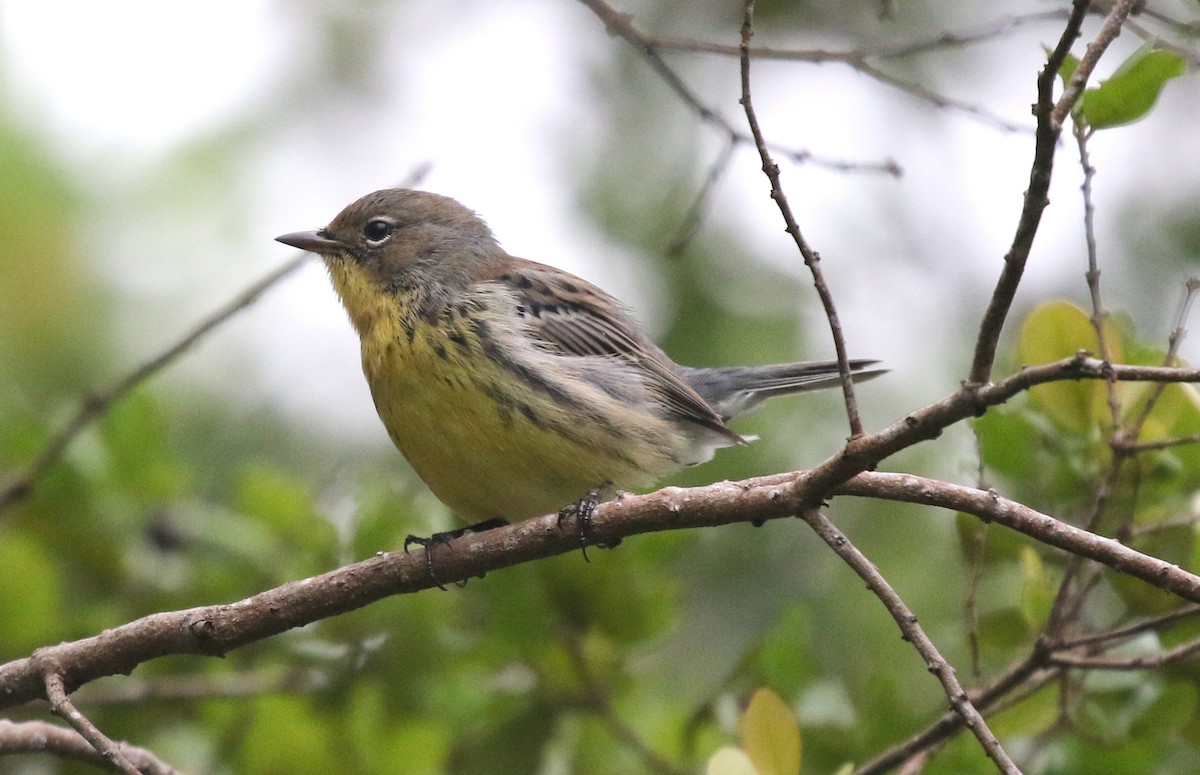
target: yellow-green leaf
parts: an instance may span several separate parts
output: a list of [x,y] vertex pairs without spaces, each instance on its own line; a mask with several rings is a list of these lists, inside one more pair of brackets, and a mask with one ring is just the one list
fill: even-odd
[[[1050,301],[1040,305],[1027,316],[1021,327],[1018,343],[1018,355],[1023,363],[1033,365],[1050,362],[1072,356],[1081,350],[1099,355],[1099,342],[1089,316],[1080,308],[1066,301]],[[1078,433],[1097,425],[1105,427],[1110,419],[1107,404],[1107,386],[1099,379],[1074,382],[1057,382],[1035,386],[1030,391],[1030,404],[1043,413],[1061,428]],[[1109,358],[1115,362],[1122,362],[1122,351],[1119,338],[1114,328],[1106,323],[1105,336]]]
[[1022,617],[1031,630],[1038,630],[1047,619],[1056,594],[1054,583],[1048,577],[1040,555],[1032,547],[1026,546],[1021,549],[1019,554],[1022,570],[1022,587],[1020,599],[1020,608]]
[[740,722],[743,746],[759,775],[797,775],[801,762],[801,739],[797,718],[791,709],[770,689],[762,688],[755,692]]
[[754,766],[746,752],[739,748],[728,746],[717,750],[708,761],[705,771],[705,775],[762,775],[755,770]]
[[[1068,52],[1064,58],[1063,62],[1059,70],[1059,76],[1064,86],[1067,84],[1077,68],[1079,60]],[[1051,53],[1051,49],[1045,47],[1045,50],[1048,55]]]

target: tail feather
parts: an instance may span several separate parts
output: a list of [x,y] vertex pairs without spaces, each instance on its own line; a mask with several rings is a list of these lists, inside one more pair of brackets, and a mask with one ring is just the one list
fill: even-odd
[[[701,368],[682,367],[685,378],[691,387],[726,420],[748,412],[764,400],[775,396],[820,389],[837,385],[841,382],[837,361],[813,361],[758,366]],[[882,367],[875,367],[880,361],[867,359],[849,360],[851,375],[855,382],[864,381],[889,371]]]

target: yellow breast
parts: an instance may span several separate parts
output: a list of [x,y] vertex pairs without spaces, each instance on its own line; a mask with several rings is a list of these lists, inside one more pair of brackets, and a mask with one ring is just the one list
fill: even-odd
[[[335,284],[345,301],[347,291],[359,301],[346,304],[361,340],[363,367],[380,417],[397,447],[434,494],[465,520],[480,521],[497,517],[517,520],[557,511],[606,481],[625,487],[646,486],[679,466],[676,461],[680,435],[670,423],[653,414],[622,405],[592,385],[571,375],[558,358],[524,345],[524,357],[535,361],[516,368],[488,356],[497,348],[480,337],[520,337],[515,316],[509,321],[497,307],[494,289],[482,293],[432,319],[417,314],[412,300],[401,295],[361,294],[357,268],[335,275]],[[561,371],[543,384],[531,385],[522,377],[532,369],[538,374]]]

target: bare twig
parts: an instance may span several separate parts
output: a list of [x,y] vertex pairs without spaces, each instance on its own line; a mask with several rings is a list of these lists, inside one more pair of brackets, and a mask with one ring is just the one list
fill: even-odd
[[1160,450],[1178,446],[1200,443],[1200,433],[1196,433],[1183,436],[1147,442],[1138,442],[1126,441],[1125,444],[1129,450],[1138,452]]
[[1192,604],[1167,613],[1152,617],[1115,629],[1071,637],[1055,645],[1056,649],[1070,650],[1100,644],[1108,644],[1129,639],[1148,632],[1161,630],[1178,621],[1195,616],[1200,615],[1200,605]]
[[762,163],[762,169],[770,183],[771,197],[776,203],[786,224],[786,231],[790,234],[811,274],[828,322],[836,353],[841,377],[843,397],[852,438],[863,435],[863,429],[857,406],[846,346],[833,298],[819,266],[820,257],[809,245],[803,235],[782,188],[779,168],[772,158],[753,107],[750,83],[750,61],[749,44],[753,34],[754,0],[747,0],[743,19],[741,43],[741,102]]
[[[30,495],[37,482],[61,457],[68,446],[83,429],[103,415],[114,404],[174,361],[194,345],[234,315],[252,305],[265,293],[314,257],[310,252],[299,252],[295,257],[267,274],[210,314],[168,347],[106,387],[94,391],[82,399],[74,414],[25,468],[6,482],[0,490],[0,515]],[[405,187],[416,186],[428,173],[431,166],[428,162],[416,165],[398,184]]]
[[1053,100],[1054,83],[1074,41],[1078,37],[1091,0],[1075,0],[1068,22],[1037,81],[1035,145],[1029,183],[1013,241],[1004,259],[1005,263],[979,328],[973,361],[967,382],[975,386],[989,382],[1001,333],[1023,274],[1043,212],[1048,203],[1048,192],[1052,173],[1055,147],[1061,132],[1061,121],[1055,121],[1053,115],[1055,108]]
[[1020,771],[1005,751],[983,717],[957,679],[956,671],[944,658],[919,625],[917,618],[873,564],[855,546],[820,510],[813,508],[799,514],[826,544],[847,563],[856,574],[865,581],[869,590],[879,598],[898,625],[905,640],[911,643],[924,660],[927,668],[940,682],[949,700],[951,709],[962,718],[964,725],[971,730],[989,758],[993,760],[999,770],[1010,775],[1020,775]]
[[[1177,361],[1179,348],[1188,331],[1186,325],[1197,295],[1200,291],[1200,278],[1192,277],[1185,282],[1184,294],[1179,309],[1175,326],[1168,338],[1168,349],[1163,359],[1163,366],[1174,366]],[[1165,390],[1167,383],[1159,383],[1155,388],[1145,402],[1126,436],[1130,439],[1137,439],[1154,408]]]
[[[814,64],[835,63],[847,66],[885,85],[938,107],[959,111],[1005,131],[1024,131],[1026,127],[994,114],[985,108],[943,95],[925,86],[897,77],[878,66],[873,60],[894,59],[923,53],[937,49],[959,47],[997,37],[1026,24],[1063,19],[1064,11],[1055,11],[1004,18],[971,30],[944,33],[939,36],[886,46],[866,47],[838,51],[823,49],[785,49],[757,46],[751,48],[751,55],[754,59],[799,62]],[[740,57],[740,46],[691,39],[648,35],[633,26],[631,15],[619,12],[601,0],[580,0],[603,21],[610,32],[623,38],[643,49],[734,57]],[[889,164],[881,169],[864,166],[866,171],[890,171]]]
[[648,771],[660,775],[685,775],[686,771],[675,766],[659,755],[648,746],[636,729],[622,719],[613,705],[608,692],[596,677],[588,662],[578,633],[570,633],[563,640],[563,645],[570,664],[583,688],[586,704],[608,727],[613,736],[633,752],[642,762]]
[[672,241],[665,251],[667,256],[674,257],[684,252],[697,234],[704,219],[704,215],[712,193],[721,177],[728,168],[729,164],[738,145],[738,139],[734,136],[729,136],[718,156],[711,165],[702,186],[689,210],[679,234]]
[[[1084,212],[1084,233],[1088,266],[1085,276],[1092,307],[1091,322],[1097,338],[1099,357],[1108,363],[1112,360],[1106,328],[1108,316],[1102,301],[1100,285],[1101,271],[1099,267],[1098,250],[1094,227],[1095,213],[1092,184],[1096,171],[1090,161],[1087,145],[1091,132],[1082,121],[1077,120],[1072,123],[1073,134],[1076,140],[1083,180],[1080,187]],[[1120,425],[1120,405],[1115,379],[1106,380],[1108,403],[1112,433],[1116,436]]]
[[260,296],[302,266],[312,255],[307,253],[300,253],[247,288],[203,320],[166,349],[143,363],[108,386],[94,391],[83,399],[74,414],[27,466],[8,481],[0,491],[0,514],[30,495],[37,482],[60,458],[67,447],[84,428],[107,412],[112,405],[174,361],[183,353],[231,317],[254,303]]
[[[717,109],[703,101],[697,93],[662,58],[658,42],[642,33],[634,26],[630,15],[619,12],[602,0],[579,0],[600,19],[610,34],[619,37],[637,49],[655,71],[681,100],[697,113],[701,120],[718,128],[720,132],[738,143],[751,143],[753,139],[741,131]],[[874,163],[862,163],[824,158],[808,151],[788,148],[771,143],[770,147],[775,151],[798,163],[810,163],[837,171],[879,173],[897,176],[901,173],[899,166],[892,160]]]
[[1059,653],[1051,656],[1050,661],[1055,665],[1074,668],[1126,671],[1135,670],[1156,669],[1165,665],[1185,660],[1200,652],[1200,639],[1194,639],[1169,650],[1156,654],[1127,657],[1100,657],[1083,654]]
[[92,722],[77,709],[68,697],[61,674],[54,672],[47,672],[44,678],[46,696],[54,713],[60,716],[99,752],[102,757],[114,767],[126,775],[140,775],[139,771],[125,756],[118,745],[101,732]]
[[[18,722],[0,718],[0,755],[45,753],[63,758],[104,765],[108,761],[75,730],[47,722],[34,720]],[[118,743],[122,753],[137,769],[141,775],[182,775],[179,771],[163,762],[148,750],[125,743]]]
[[[855,770],[853,775],[882,775],[918,755],[921,751],[931,749],[962,729],[964,723],[962,717],[952,710],[945,713],[924,730],[913,735],[908,739],[887,749]],[[1020,689],[1035,691],[1060,674],[1061,669],[1043,669],[1038,667],[1038,657],[1032,654],[1029,658],[1005,672],[985,688],[967,693],[975,707],[986,710],[998,705],[1001,699]]]

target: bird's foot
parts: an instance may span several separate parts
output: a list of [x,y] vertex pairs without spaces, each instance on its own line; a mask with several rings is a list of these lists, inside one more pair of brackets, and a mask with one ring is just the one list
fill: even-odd
[[[446,544],[466,534],[482,532],[509,524],[506,520],[498,518],[488,520],[453,530],[435,533],[428,537],[422,537],[411,534],[406,537],[403,544],[404,552],[408,553],[411,545],[423,546],[426,567],[429,577],[439,589],[446,591],[447,587],[442,583],[435,572],[433,564],[433,547]],[[465,580],[455,584],[461,587],[467,585]]]
[[574,517],[577,523],[580,546],[585,561],[590,561],[587,554],[587,548],[590,544],[591,518],[595,509],[611,491],[613,482],[603,482],[590,490],[579,500],[565,507],[558,512],[557,527],[561,530],[565,520]]

